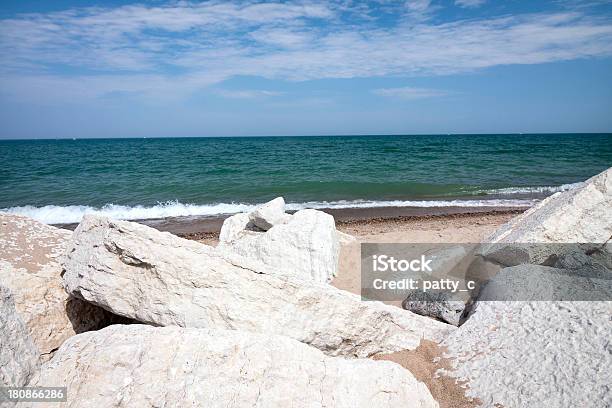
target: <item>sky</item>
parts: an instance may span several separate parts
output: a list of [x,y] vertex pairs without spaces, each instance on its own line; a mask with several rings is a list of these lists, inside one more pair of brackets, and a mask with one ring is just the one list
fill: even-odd
[[62,0],[48,1],[3,0],[0,4],[0,139],[29,138],[141,137],[381,134],[600,132],[612,132],[612,1],[462,0],[355,1],[347,0],[327,1],[291,0],[282,2],[238,1],[151,1],[147,2]]

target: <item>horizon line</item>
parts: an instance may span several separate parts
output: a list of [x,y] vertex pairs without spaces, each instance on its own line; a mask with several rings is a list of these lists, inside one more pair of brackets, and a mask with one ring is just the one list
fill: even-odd
[[198,139],[237,138],[285,138],[294,137],[298,138],[309,137],[378,137],[401,136],[526,136],[531,135],[535,136],[556,135],[612,135],[612,130],[605,132],[513,132],[489,133],[485,132],[473,133],[396,133],[352,134],[324,134],[312,135],[308,134],[298,135],[228,135],[206,136],[125,136],[93,137],[52,137],[30,138],[0,138],[0,142],[7,141],[32,141],[63,140],[106,140],[113,139],[118,140],[151,139]]

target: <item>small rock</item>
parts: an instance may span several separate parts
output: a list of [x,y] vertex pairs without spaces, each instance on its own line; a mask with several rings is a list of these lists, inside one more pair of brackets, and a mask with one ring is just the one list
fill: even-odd
[[249,220],[256,226],[264,231],[268,230],[274,226],[286,222],[291,216],[285,213],[285,203],[283,197],[278,197],[258,207],[249,214]]
[[240,233],[247,229],[250,223],[250,218],[248,213],[239,213],[226,218],[223,222],[219,236],[219,242],[231,242],[238,238]]
[[451,294],[447,292],[436,292],[432,291],[426,292],[416,290],[409,293],[407,297],[402,303],[402,307],[406,310],[416,313],[420,315],[427,316],[439,319],[455,326],[457,326],[462,322],[469,300],[458,300]]
[[317,210],[308,209],[296,212],[286,223],[276,225],[265,232],[257,232],[246,230],[236,234],[230,234],[235,237],[230,241],[220,240],[219,249],[235,253],[247,260],[256,260],[269,267],[300,278],[325,283],[331,282],[336,275],[338,267],[339,247],[338,238],[334,220],[332,216]]

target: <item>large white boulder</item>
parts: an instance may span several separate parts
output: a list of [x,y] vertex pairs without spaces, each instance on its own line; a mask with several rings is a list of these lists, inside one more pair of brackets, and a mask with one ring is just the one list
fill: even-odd
[[387,406],[422,407],[438,407],[425,385],[414,378],[410,372],[393,363],[368,360],[349,360],[327,357],[318,350],[285,337],[236,331],[158,327],[135,325],[127,326],[115,325],[99,331],[78,335],[68,340],[29,385],[34,386],[68,386],[68,398],[65,407],[125,407],[148,406],[180,407],[189,406],[224,407],[361,407],[366,408]]
[[[340,246],[334,220],[331,215],[312,209],[308,209],[297,212],[284,223],[275,225],[265,232],[257,232],[246,229],[237,234],[232,234],[235,239],[227,241],[220,239],[219,248],[236,253],[246,259],[259,261],[265,265],[294,275],[301,278],[321,282],[331,282],[337,273]],[[224,237],[231,234],[227,230],[222,232]]]
[[610,240],[612,236],[612,167],[582,183],[577,187],[562,193],[556,193],[503,226],[487,239],[488,245],[483,245],[482,254],[486,257],[509,267],[523,263],[545,264],[565,250],[565,246],[554,244],[575,243],[584,244],[587,250],[599,249],[607,243],[609,248],[603,248],[607,253],[612,252],[610,248]]
[[446,357],[452,362],[452,369],[444,374],[454,377],[464,385],[467,397],[478,398],[482,403],[481,407],[612,407],[612,394],[610,390],[612,355],[610,348],[612,305],[610,301],[588,302],[554,302],[548,301],[514,302],[492,301],[478,303],[472,316],[441,344],[447,349]]
[[612,272],[608,271],[602,272],[586,267],[570,270],[538,265],[530,265],[525,264],[516,266],[504,268],[488,282],[484,286],[478,296],[479,302],[488,301],[594,301],[612,300]]
[[297,278],[253,261],[246,269],[223,251],[132,222],[111,220],[104,217],[86,216],[75,231],[66,255],[64,281],[68,292],[119,315],[160,326],[207,327],[243,330],[284,335],[314,346],[330,355],[363,356],[416,348],[422,338],[439,340],[450,330],[450,326],[377,302],[362,302],[359,297],[324,284]]
[[66,230],[52,227],[23,216],[0,213],[0,283],[10,289],[14,297],[15,306],[43,358],[56,349],[68,338],[78,333],[98,327],[107,315],[102,309],[69,296],[63,288],[61,276],[62,270],[59,260],[65,252],[66,244],[72,233]]
[[249,220],[257,227],[264,231],[268,230],[274,226],[286,222],[290,217],[290,215],[285,213],[285,203],[283,197],[278,197],[258,207],[249,214]]
[[27,328],[19,315],[16,311],[13,297],[9,289],[0,285],[0,387],[10,386],[13,387],[21,387],[26,385],[29,378],[34,371],[38,366],[39,357],[38,350],[31,338]]

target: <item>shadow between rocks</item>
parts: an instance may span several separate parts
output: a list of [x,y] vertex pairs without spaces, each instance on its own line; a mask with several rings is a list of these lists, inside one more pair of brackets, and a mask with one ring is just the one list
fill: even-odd
[[74,297],[70,297],[66,304],[66,313],[71,323],[76,334],[98,330],[114,324],[142,324],[139,322],[129,318],[117,315],[100,307]]

